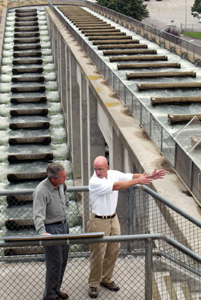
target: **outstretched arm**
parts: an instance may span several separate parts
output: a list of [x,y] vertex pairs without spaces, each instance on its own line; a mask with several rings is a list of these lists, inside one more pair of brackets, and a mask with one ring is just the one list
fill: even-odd
[[143,174],[137,174],[137,176],[133,176],[133,178],[132,180],[116,182],[113,185],[113,190],[123,190],[129,188],[134,185],[136,184],[149,185],[152,181],[154,179],[147,177],[147,175],[145,173]]
[[153,174],[147,175],[148,178],[152,178],[152,180],[161,179],[165,176],[165,170],[163,169],[159,170],[155,169],[152,173]]

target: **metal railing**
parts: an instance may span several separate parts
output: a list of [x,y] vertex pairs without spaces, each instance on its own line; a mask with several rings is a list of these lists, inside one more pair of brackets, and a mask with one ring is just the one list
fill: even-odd
[[[147,186],[136,185],[134,188],[119,192],[119,201],[117,211],[121,225],[121,230],[123,235],[132,234],[143,234],[160,232],[170,236],[184,245],[199,255],[201,254],[201,247],[198,240],[201,236],[201,222],[176,206]],[[0,218],[0,224],[1,238],[6,235],[26,235],[28,229],[29,235],[36,235],[34,228],[32,218],[32,196],[33,190],[24,190],[15,190],[11,191],[7,190],[0,191],[0,203],[1,207]],[[69,212],[69,224],[71,229],[71,233],[82,232],[87,232],[87,222],[90,216],[90,203],[88,187],[69,187],[67,189],[70,201]]]
[[[71,299],[88,299],[87,293],[88,287],[88,276],[90,268],[90,255],[89,250],[91,244],[117,242],[124,243],[128,243],[132,245],[132,250],[128,253],[122,251],[117,260],[114,273],[114,279],[120,286],[120,290],[117,295],[118,299],[139,299],[152,300],[169,299],[173,293],[182,299],[183,292],[182,289],[188,290],[190,294],[201,296],[201,291],[200,287],[201,281],[201,257],[197,255],[184,246],[173,239],[167,236],[159,234],[141,234],[139,235],[111,236],[110,237],[92,238],[80,235],[78,238],[63,235],[63,238],[55,236],[50,240],[45,240],[46,237],[36,236],[34,240],[27,238],[23,241],[14,241],[15,237],[11,238],[11,241],[4,241],[0,242],[0,248],[14,247],[17,248],[41,248],[42,245],[59,245],[69,244],[73,249],[69,256],[69,260],[63,281],[63,289],[67,290]],[[44,288],[45,268],[43,257],[37,259],[35,254],[30,257],[22,256],[16,260],[13,259],[6,263],[1,261],[0,288],[0,295],[1,299],[11,300],[21,300],[25,298],[38,299],[41,297]],[[112,293],[100,288],[99,293],[100,299],[116,299],[116,295]],[[156,248],[156,243],[161,246]],[[164,287],[168,282],[168,286]]]
[[[122,287],[118,293],[118,299],[144,299],[149,300],[152,294],[154,300],[165,299],[170,291],[168,288],[164,289],[164,285],[168,284],[172,286],[172,293],[176,293],[182,298],[182,289],[188,290],[193,295],[201,296],[201,259],[200,255],[201,251],[200,240],[201,236],[201,222],[180,209],[148,187],[138,185],[133,188],[119,193],[119,199],[117,211],[121,226],[121,236],[94,239],[89,237],[82,238],[82,233],[87,232],[86,224],[90,216],[90,204],[88,187],[69,187],[67,191],[70,200],[68,221],[71,235],[75,235],[73,239],[55,240],[47,241],[45,237],[37,236],[33,226],[32,215],[32,196],[33,190],[0,191],[0,203],[1,207],[0,218],[0,230],[1,234],[0,251],[0,262],[1,266],[0,281],[0,299],[13,300],[21,300],[27,297],[34,300],[41,297],[44,287],[45,269],[43,249],[43,245],[47,243],[70,243],[70,249],[69,260],[62,287],[66,288],[72,299],[87,299],[88,279],[90,264],[89,256],[90,252],[89,244],[99,242],[104,243],[120,241],[121,247],[114,274],[114,280]],[[116,299],[114,294],[100,288],[99,294],[101,299]]]

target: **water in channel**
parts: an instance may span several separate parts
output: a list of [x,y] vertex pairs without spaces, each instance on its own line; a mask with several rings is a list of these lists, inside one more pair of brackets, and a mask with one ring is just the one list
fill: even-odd
[[[37,7],[33,13],[34,17],[38,24],[38,29],[31,30],[29,27],[33,26],[31,23],[32,17],[27,14],[25,21],[23,15],[19,17],[23,9],[14,9],[9,11],[7,16],[4,45],[3,49],[2,70],[0,80],[0,190],[34,189],[41,180],[12,180],[14,174],[20,174],[27,173],[32,174],[45,172],[48,163],[53,161],[61,163],[65,168],[67,172],[67,178],[66,182],[67,186],[73,185],[72,173],[66,139],[66,135],[64,125],[56,79],[52,54],[48,34],[45,11],[43,7]],[[12,225],[14,220],[27,220],[28,224],[32,223],[32,201],[18,204],[9,202],[7,197],[0,197],[0,238],[6,235],[16,235],[16,227]],[[76,194],[70,192],[69,220],[70,232],[75,233],[81,231],[77,208]],[[33,137],[36,141],[42,137],[47,140],[49,136],[52,141],[45,143],[15,143],[16,139],[19,141],[24,138],[28,140]],[[17,235],[27,235],[36,234],[33,226],[25,226],[17,230]],[[46,159],[30,160],[25,158],[34,154],[39,155],[45,153],[50,154]],[[22,124],[34,124],[41,123],[50,125],[37,128],[27,128]],[[30,50],[29,47],[34,41],[35,38],[36,52],[40,49],[42,55],[36,54],[36,61],[33,53],[35,49]],[[27,29],[30,29],[30,33],[27,39],[23,23],[27,21]],[[22,44],[16,49],[16,38]],[[22,71],[29,67],[30,73]],[[42,65],[38,66],[38,60],[42,60]],[[21,161],[15,161],[15,157],[21,158]],[[37,99],[43,99],[37,103],[33,103]],[[29,112],[39,110],[39,114]],[[22,25],[21,30],[15,29]],[[43,72],[36,73],[41,68]],[[17,129],[16,124],[21,124]],[[39,32],[34,35],[34,31]],[[34,78],[39,78],[35,82]],[[30,59],[30,63],[26,62]],[[27,43],[24,43],[25,38]]]

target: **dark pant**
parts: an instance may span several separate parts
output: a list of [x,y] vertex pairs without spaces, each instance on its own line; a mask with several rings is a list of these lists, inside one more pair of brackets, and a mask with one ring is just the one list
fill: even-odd
[[[49,299],[53,299],[57,297],[57,293],[61,291],[60,290],[65,270],[67,263],[69,246],[65,245],[56,245],[54,246],[44,246],[45,257],[46,267],[46,283],[45,288],[44,297]],[[67,222],[64,224],[52,224],[46,225],[46,232],[53,234],[68,234],[69,232],[68,224]]]

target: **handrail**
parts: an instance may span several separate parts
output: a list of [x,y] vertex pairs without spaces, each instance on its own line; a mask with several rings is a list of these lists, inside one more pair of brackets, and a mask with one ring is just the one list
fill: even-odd
[[188,271],[195,274],[196,275],[200,277],[201,277],[201,271],[198,270],[194,267],[187,265],[188,264],[184,262],[179,259],[173,257],[173,256],[162,250],[159,250],[159,253],[156,252],[156,256],[160,256],[163,257],[171,262],[175,263],[176,265],[186,269]]
[[155,198],[160,201],[164,204],[169,207],[173,210],[181,215],[190,221],[194,224],[201,228],[201,222],[196,219],[184,211],[180,209],[180,208],[173,204],[157,193],[155,191],[144,185],[143,185],[139,187],[143,188],[142,189]]
[[[201,222],[190,215],[160,195],[152,189],[145,185],[138,185],[138,184],[132,187],[135,189],[136,189],[140,188],[150,195],[152,196],[173,210],[178,213],[182,216],[187,219],[194,224],[200,228],[201,228]],[[0,190],[0,196],[16,195],[23,194],[32,194],[34,191],[34,189],[20,189],[16,190]],[[85,192],[89,191],[89,190],[88,186],[70,186],[72,187],[67,187],[67,192]]]
[[180,243],[173,239],[167,235],[159,234],[144,234],[128,235],[110,236],[96,237],[92,237],[79,238],[74,238],[70,239],[68,235],[64,234],[64,235],[57,235],[51,235],[51,240],[43,236],[35,236],[35,238],[33,241],[33,236],[20,241],[13,242],[9,242],[1,241],[0,244],[0,248],[10,247],[39,246],[48,246],[57,244],[58,245],[63,245],[67,243],[70,244],[87,244],[94,243],[115,242],[119,242],[135,240],[163,240],[169,244],[180,250],[183,253],[189,256],[194,259],[201,264],[201,257]]
[[[28,194],[32,194],[34,191],[34,189],[19,189],[15,190],[0,190],[0,196],[16,195],[23,194],[21,195]],[[71,187],[67,187],[67,192],[70,192],[89,191],[88,186],[69,186]]]

